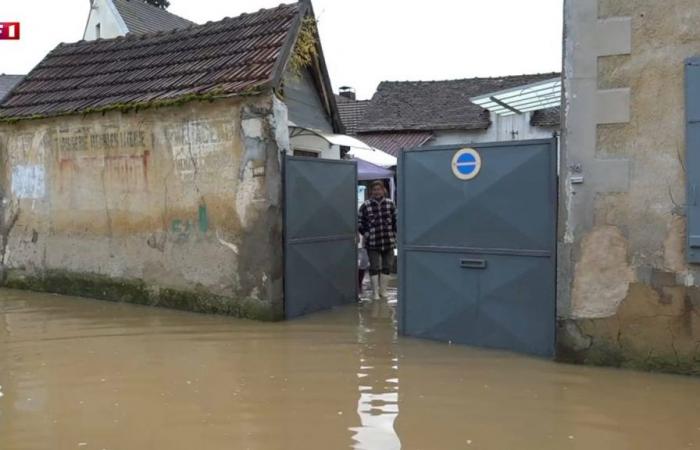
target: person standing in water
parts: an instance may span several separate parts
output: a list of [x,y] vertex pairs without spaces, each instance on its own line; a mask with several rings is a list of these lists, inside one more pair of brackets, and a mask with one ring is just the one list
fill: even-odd
[[370,198],[361,205],[359,212],[359,233],[364,236],[364,244],[369,256],[370,266],[370,272],[373,294],[373,300],[377,300],[381,297],[386,298],[386,291],[389,276],[393,266],[395,256],[397,223],[396,216],[396,208],[394,202],[388,198],[385,186],[382,181],[374,181],[371,185]]

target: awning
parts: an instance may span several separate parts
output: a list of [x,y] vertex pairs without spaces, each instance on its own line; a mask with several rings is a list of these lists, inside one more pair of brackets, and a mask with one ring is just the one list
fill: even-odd
[[512,88],[471,98],[470,101],[495,114],[505,116],[518,114],[560,106],[561,102],[561,78],[554,78],[544,81]]
[[381,179],[392,179],[394,176],[394,172],[385,168],[378,166],[366,161],[358,159],[357,161],[358,179],[360,181],[365,181]]
[[316,135],[322,138],[331,144],[351,148],[347,154],[356,159],[363,160],[382,167],[392,167],[397,165],[397,158],[376,148],[371,147],[365,143],[351,136],[321,132],[317,130],[291,125],[294,130],[291,137],[303,135],[304,133]]
[[380,150],[371,148],[369,149],[353,147],[347,154],[353,157],[353,158],[366,161],[378,166],[386,168],[396,166],[398,163],[397,158]]

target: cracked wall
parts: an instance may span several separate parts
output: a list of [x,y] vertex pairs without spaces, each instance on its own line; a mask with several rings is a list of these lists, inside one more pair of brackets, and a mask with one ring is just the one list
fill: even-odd
[[4,164],[0,176],[2,211],[0,225],[2,280],[8,286],[53,291],[268,319],[282,318],[282,241],[280,153],[271,120],[276,113],[272,97],[248,98],[244,100],[226,100],[125,113],[117,112],[0,124],[0,151]]
[[562,136],[562,149],[558,295],[559,327],[559,358],[565,361],[622,366],[688,373],[700,373],[700,305],[697,299],[698,267],[687,264],[685,253],[685,184],[684,59],[700,54],[700,10],[693,0],[568,0],[565,4],[564,108],[565,118]]

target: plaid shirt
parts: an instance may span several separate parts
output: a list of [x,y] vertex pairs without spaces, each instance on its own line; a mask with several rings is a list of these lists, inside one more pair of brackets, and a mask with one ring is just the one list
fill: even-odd
[[378,200],[372,198],[364,202],[360,208],[359,213],[359,231],[365,238],[365,246],[367,249],[384,251],[396,248],[396,235],[397,225],[395,204],[392,200],[385,198]]

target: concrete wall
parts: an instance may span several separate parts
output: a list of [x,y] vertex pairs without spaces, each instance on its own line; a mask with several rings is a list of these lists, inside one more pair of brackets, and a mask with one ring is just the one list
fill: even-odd
[[684,58],[700,54],[700,5],[694,0],[566,0],[565,7],[564,71],[565,115],[562,145],[559,266],[559,358],[565,361],[611,365],[700,374],[700,269],[686,264],[685,247],[686,232],[685,205]]
[[263,97],[239,101],[193,102],[180,106],[145,110],[130,113],[114,112],[24,121],[13,124],[0,124],[0,154],[4,163],[0,172],[2,203],[0,230],[0,267],[5,286],[41,290],[265,319],[282,318],[282,235],[280,153],[289,149],[285,106],[275,99]]
[[96,31],[96,25],[100,24],[100,38],[107,39],[126,35],[128,28],[119,14],[111,0],[92,0],[90,11],[83,37],[84,40],[96,40],[98,37]]
[[434,137],[425,144],[426,146],[441,145],[494,142],[517,140],[546,139],[551,138],[558,129],[554,129],[541,127],[534,127],[530,125],[531,113],[525,113],[521,115],[505,116],[491,115],[492,124],[487,130],[479,131],[457,131],[453,130],[439,131],[434,131]]

